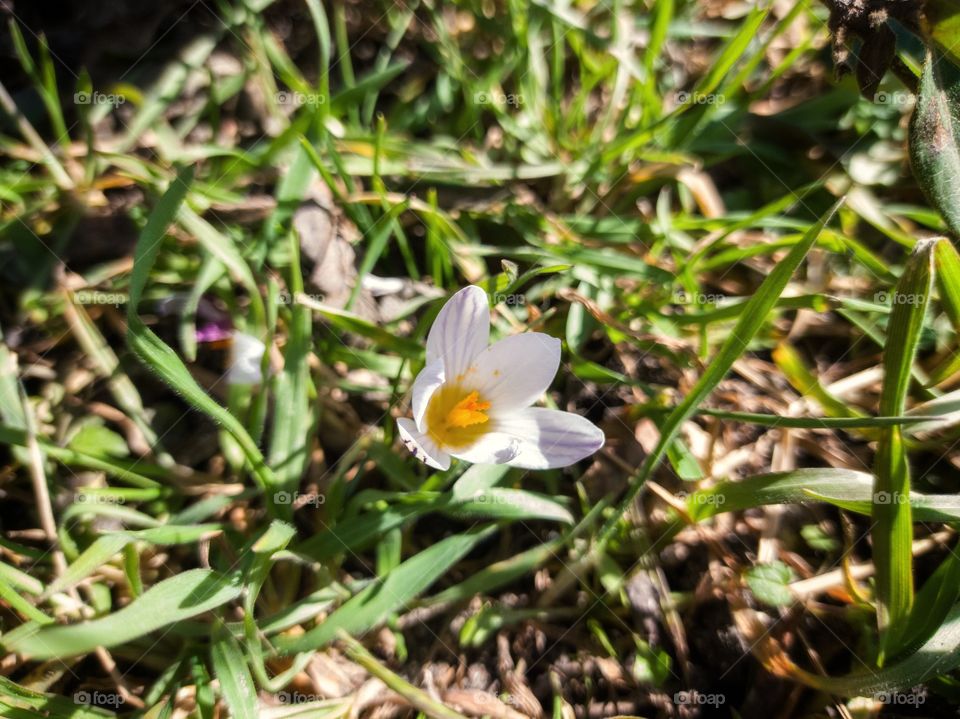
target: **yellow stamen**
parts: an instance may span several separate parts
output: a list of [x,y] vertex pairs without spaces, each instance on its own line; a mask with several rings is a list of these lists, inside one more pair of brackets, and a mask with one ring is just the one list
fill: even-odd
[[456,383],[442,385],[436,390],[428,405],[426,413],[426,433],[443,449],[458,449],[470,446],[489,431],[492,425],[486,412],[490,409],[491,404],[481,398],[478,391],[470,391]]
[[490,419],[483,413],[490,408],[490,403],[480,401],[478,391],[473,391],[455,405],[448,413],[446,417],[446,424],[451,427],[461,428],[486,422]]

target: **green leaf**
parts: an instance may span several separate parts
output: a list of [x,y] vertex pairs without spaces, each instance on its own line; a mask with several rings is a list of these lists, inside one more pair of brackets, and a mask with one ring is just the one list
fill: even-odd
[[296,546],[295,551],[320,561],[324,561],[341,553],[360,551],[367,548],[376,542],[379,537],[392,529],[400,526],[409,520],[428,511],[432,503],[412,503],[375,512],[368,513],[323,531]]
[[195,380],[177,354],[143,323],[138,314],[138,305],[165,234],[183,204],[192,176],[192,171],[185,170],[176,177],[151,214],[137,241],[131,278],[127,311],[128,332],[127,337],[128,344],[144,363],[188,402],[225,428],[237,441],[251,465],[255,476],[264,488],[276,483],[272,471],[268,468],[258,447],[241,423],[228,411],[211,398]]
[[923,13],[928,24],[930,35],[943,51],[948,54],[954,64],[960,67],[960,50],[957,46],[957,38],[960,34],[960,5],[954,0],[926,0],[923,7]]
[[420,715],[427,716],[433,719],[467,719],[466,717],[434,699],[426,692],[414,686],[407,681],[384,666],[358,642],[341,630],[337,633],[341,643],[345,645],[347,656],[385,684],[391,691],[401,696],[406,703],[419,710]]
[[[275,413],[269,451],[270,465],[274,471],[278,485],[287,491],[295,490],[309,462],[314,419],[309,402],[310,376],[308,361],[312,336],[312,328],[310,310],[295,302],[290,309],[289,336],[284,354],[284,368],[272,380],[275,407],[284,409]],[[303,286],[299,257],[299,243],[296,234],[291,233],[291,243],[290,290],[294,293],[303,293]],[[290,504],[285,504],[281,510],[286,514],[292,514]]]
[[800,672],[806,683],[825,692],[842,696],[872,696],[906,690],[920,683],[931,681],[935,676],[945,674],[960,666],[960,605],[953,608],[934,634],[915,652],[905,658],[882,669],[873,669],[837,678]]
[[910,123],[909,140],[911,163],[918,182],[932,205],[938,209],[953,234],[960,235],[960,144],[960,70],[938,50],[932,47],[927,53],[921,77],[917,103]]
[[953,325],[955,331],[960,335],[960,255],[952,244],[948,242],[938,242],[934,254],[937,284],[943,306]]
[[213,672],[219,681],[220,693],[229,708],[232,719],[258,719],[258,703],[255,685],[238,643],[224,626],[220,624],[210,649]]
[[457,516],[481,516],[502,519],[536,519],[553,520],[571,524],[575,521],[569,510],[552,498],[522,490],[495,487],[484,490],[476,490],[472,495],[461,500],[453,501],[444,506],[444,511]]
[[773,355],[774,362],[794,388],[805,397],[811,397],[817,401],[828,416],[836,418],[856,417],[857,413],[840,400],[829,393],[807,367],[802,358],[795,348],[787,342],[783,342],[774,350]]
[[143,541],[156,545],[193,544],[203,537],[220,530],[220,526],[215,524],[190,526],[164,526],[132,531],[107,534],[96,539],[46,590],[45,597],[73,586],[89,576],[130,543],[136,541]]
[[[29,460],[25,449],[27,421],[20,398],[17,356],[7,348],[6,344],[0,343],[0,420],[11,429],[23,437],[24,441],[12,449],[12,453],[21,464],[28,464]],[[8,442],[8,438],[0,436],[0,440]]]
[[904,431],[907,436],[921,436],[947,429],[960,423],[960,390],[955,390],[930,400],[916,405],[909,410],[907,415],[920,421],[906,426]]
[[645,482],[664,458],[670,445],[676,438],[682,426],[697,410],[699,406],[722,380],[738,358],[746,351],[750,342],[759,331],[794,273],[842,202],[837,203],[793,246],[788,254],[767,276],[745,307],[734,328],[713,360],[687,396],[669,415],[660,428],[659,442],[632,478],[629,489],[614,514],[601,530],[598,539],[603,544],[616,532],[620,518],[629,508]]
[[942,624],[960,597],[960,559],[953,548],[934,573],[930,576],[917,594],[909,617],[896,645],[892,649],[893,654],[914,650],[933,636]]
[[[832,468],[805,468],[792,471],[751,476],[742,480],[721,482],[713,487],[695,492],[686,498],[687,512],[694,521],[702,521],[717,514],[774,504],[792,504],[810,502],[826,502],[838,507],[864,515],[870,515],[874,504],[873,475],[852,470]],[[925,494],[914,491],[909,496],[914,521],[927,522],[954,522],[960,520],[960,496],[953,494]],[[880,502],[895,501],[888,494],[877,497]]]
[[88,423],[84,425],[70,441],[68,446],[73,450],[95,456],[101,456],[124,457],[129,455],[129,449],[124,438],[101,424]]
[[8,651],[20,653],[37,660],[67,657],[86,654],[101,646],[108,648],[124,644],[168,625],[180,622],[208,611],[236,599],[242,590],[239,574],[222,575],[212,570],[194,569],[160,582],[119,611],[100,618],[72,625],[39,627],[31,623],[5,635],[0,641]]
[[117,716],[112,712],[80,704],[69,698],[40,692],[20,686],[7,678],[0,676],[0,708],[4,717],[11,719],[100,719]]
[[913,416],[917,408],[915,407],[906,415],[899,417],[872,417],[864,416],[835,418],[831,417],[796,417],[780,415],[719,410],[700,408],[697,413],[735,421],[773,427],[819,429],[865,429],[877,427],[903,425],[908,428],[908,433],[916,431],[916,427],[928,422],[941,422],[949,419],[947,411],[938,412],[931,408],[921,416]]
[[456,481],[451,489],[452,497],[456,500],[466,500],[478,493],[492,488],[502,480],[510,469],[509,465],[486,465],[476,464],[470,466]]
[[802,526],[800,533],[808,546],[815,550],[829,552],[833,552],[840,548],[840,542],[834,537],[825,532],[821,526],[814,524]]
[[795,598],[790,590],[789,585],[793,578],[792,572],[789,566],[779,560],[771,563],[758,565],[750,568],[746,574],[746,582],[755,596],[760,602],[774,607],[787,606],[793,603]]
[[277,639],[277,645],[282,654],[286,654],[321,648],[336,639],[338,631],[343,630],[351,634],[360,634],[380,624],[393,612],[404,607],[444,574],[480,541],[487,537],[494,531],[493,527],[478,527],[462,534],[451,536],[436,543],[399,565],[381,580],[367,587],[354,596],[316,627],[300,637]]
[[[881,632],[881,647],[879,659],[881,663],[890,638],[889,627],[902,625],[909,613],[913,599],[912,554],[913,531],[910,502],[910,470],[901,427],[888,427],[880,429],[875,465],[874,498],[871,533],[876,574],[878,624]],[[904,413],[916,353],[927,307],[933,287],[933,252],[938,240],[918,242],[895,289],[883,357],[884,378],[879,407],[881,414],[900,415]],[[880,496],[889,497],[891,501],[879,502]]]
[[53,623],[55,620],[45,614],[23,597],[9,584],[0,577],[0,599],[7,603],[13,609],[29,619],[42,625]]
[[68,567],[66,571],[51,584],[47,590],[47,595],[59,592],[76,584],[89,576],[101,566],[122,550],[130,540],[121,535],[107,535],[97,539]]
[[273,520],[267,529],[257,540],[251,547],[251,551],[258,555],[269,556],[285,548],[297,532],[292,525],[281,521]]

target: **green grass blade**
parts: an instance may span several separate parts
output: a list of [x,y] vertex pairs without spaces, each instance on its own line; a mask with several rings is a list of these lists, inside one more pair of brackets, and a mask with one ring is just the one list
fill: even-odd
[[721,482],[712,487],[694,492],[687,497],[686,502],[688,514],[695,521],[701,521],[721,513],[741,510],[773,504],[801,503],[813,501],[812,492],[840,499],[864,503],[864,508],[868,513],[873,479],[871,474],[852,470],[829,468],[805,468],[786,472],[772,473],[752,476],[742,480]]
[[842,202],[836,204],[815,224],[770,273],[748,303],[729,336],[705,372],[681,404],[672,411],[660,428],[660,437],[658,443],[632,478],[630,486],[613,516],[600,531],[599,541],[604,544],[616,532],[620,519],[630,506],[645,482],[666,455],[668,448],[676,438],[683,423],[695,413],[700,405],[723,379],[736,360],[746,351],[750,342],[760,329],[792,276]]
[[484,490],[478,490],[470,496],[457,501],[451,501],[444,507],[444,511],[454,516],[481,516],[506,520],[539,519],[574,524],[574,519],[568,509],[549,497],[524,490],[494,487]]
[[[878,660],[882,663],[885,652],[891,641],[891,628],[899,632],[909,613],[913,598],[912,551],[913,530],[909,500],[910,488],[910,472],[901,427],[889,427],[880,430],[875,466],[874,500],[871,535],[873,546],[873,557],[877,570],[876,581],[878,626],[881,632],[881,646]],[[900,416],[904,412],[915,357],[928,302],[933,288],[933,253],[937,241],[924,241],[917,244],[896,287],[883,358],[884,379],[880,402],[880,414]],[[886,496],[892,499],[881,503],[877,498]]]
[[0,677],[0,708],[3,712],[2,716],[12,719],[101,719],[117,716],[112,712],[80,704],[69,698],[40,692],[20,686],[6,677]]
[[[818,429],[866,429],[902,425],[908,428],[908,433],[916,432],[928,422],[932,425],[941,423],[950,419],[945,408],[942,409],[931,402],[929,408],[930,412],[921,416],[914,415],[912,409],[911,414],[897,417],[870,417],[866,416],[846,417],[796,417],[759,413],[718,410],[704,408],[698,409],[698,414],[712,416],[724,419],[770,427]],[[955,421],[960,421],[959,415]]]
[[220,693],[229,708],[231,719],[258,719],[258,703],[255,685],[239,645],[227,629],[220,624],[217,630],[210,649],[213,672],[219,682]]
[[45,597],[68,589],[88,577],[131,542],[142,541],[152,545],[161,545],[165,546],[196,543],[202,538],[219,530],[219,525],[213,524],[189,526],[165,526],[132,531],[112,533],[97,538],[44,592]]
[[[295,490],[308,464],[311,445],[311,435],[315,424],[310,405],[310,374],[308,361],[312,339],[311,312],[300,303],[293,303],[290,308],[289,335],[284,354],[284,368],[272,381],[275,406],[278,410],[275,414],[269,449],[270,464],[276,476],[277,486],[288,492]],[[295,233],[291,233],[291,244],[290,291],[295,294],[303,292],[303,282],[300,269],[298,240]],[[288,505],[282,513],[289,513]]]
[[192,175],[191,171],[183,171],[177,176],[152,213],[138,239],[134,255],[134,263],[130,283],[130,294],[127,312],[128,328],[127,340],[129,345],[145,364],[193,406],[224,427],[238,442],[251,466],[255,477],[262,487],[270,487],[276,482],[259,449],[242,424],[229,412],[212,399],[197,383],[177,354],[143,323],[137,312],[138,305],[167,228],[171,225],[180,210],[187,193]]
[[282,654],[286,654],[320,648],[335,640],[340,629],[354,635],[362,633],[376,626],[387,618],[391,613],[404,607],[444,574],[479,542],[492,534],[494,527],[478,527],[461,534],[446,538],[408,559],[391,571],[380,581],[362,590],[324,620],[321,624],[300,637],[279,639],[276,643]]
[[223,575],[207,569],[193,569],[158,583],[138,598],[117,612],[91,621],[65,626],[43,627],[28,625],[18,628],[16,636],[6,635],[0,641],[7,650],[20,653],[36,659],[60,658],[86,654],[101,646],[108,648],[126,643],[171,624],[191,618],[236,599],[242,591],[239,574]]
[[883,693],[888,694],[907,690],[922,682],[927,682],[936,676],[946,674],[960,665],[960,606],[954,607],[935,633],[917,651],[900,661],[879,670],[872,670],[837,678],[803,673],[806,683],[828,693],[843,696],[873,696]]

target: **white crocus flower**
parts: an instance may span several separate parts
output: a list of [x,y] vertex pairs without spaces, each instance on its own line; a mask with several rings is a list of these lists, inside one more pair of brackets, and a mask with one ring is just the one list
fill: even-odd
[[233,332],[226,378],[227,384],[240,385],[249,385],[260,384],[263,379],[261,365],[266,348],[264,343],[254,336],[241,332]]
[[426,365],[414,382],[412,392],[413,419],[398,418],[399,432],[404,443],[415,456],[436,469],[448,469],[452,457],[480,464],[505,464],[534,470],[567,466],[596,452],[604,445],[604,433],[587,419],[572,413],[530,406],[549,388],[560,364],[561,342],[546,334],[531,332],[508,337],[488,347],[490,323],[487,294],[475,285],[457,292],[442,308],[427,338]]

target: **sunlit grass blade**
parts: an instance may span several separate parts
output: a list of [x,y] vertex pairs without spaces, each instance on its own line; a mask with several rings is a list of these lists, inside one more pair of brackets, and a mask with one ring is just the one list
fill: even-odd
[[[774,504],[793,504],[823,502],[866,516],[871,514],[874,499],[872,474],[853,470],[834,468],[805,468],[784,472],[750,476],[741,480],[721,482],[712,487],[696,491],[685,499],[687,515],[694,521],[701,521],[721,513],[739,511]],[[914,522],[955,522],[960,520],[960,497],[955,494],[927,494],[914,491],[909,498]],[[888,501],[888,496],[880,496],[880,501]]]
[[221,625],[216,630],[210,650],[212,669],[219,682],[220,693],[230,711],[230,716],[234,719],[255,719],[259,716],[256,689],[239,644],[225,627]]
[[103,719],[117,716],[113,712],[80,704],[71,698],[35,691],[19,685],[6,677],[0,677],[0,711],[10,719]]
[[829,393],[806,366],[802,358],[793,346],[785,342],[779,345],[773,352],[773,358],[778,367],[794,388],[802,395],[813,398],[822,408],[829,417],[855,417],[859,415],[843,402]]
[[[274,405],[278,410],[275,414],[270,442],[269,459],[276,478],[277,486],[287,491],[295,490],[309,461],[312,444],[310,436],[315,424],[310,398],[313,393],[308,362],[312,340],[312,328],[310,310],[297,302],[290,305],[289,335],[284,354],[284,369],[272,380]],[[290,289],[292,293],[303,293],[303,284],[299,259],[299,239],[291,232],[290,243],[291,248]],[[288,506],[283,513],[290,511]]]
[[[936,279],[940,300],[947,315],[950,319],[956,334],[960,337],[960,256],[953,244],[947,241],[937,242],[934,254],[934,260]],[[930,374],[930,385],[937,385],[941,382],[960,372],[960,353],[953,352],[937,367]]]
[[229,412],[212,399],[197,383],[176,353],[142,322],[138,314],[138,305],[166,231],[177,215],[187,194],[192,175],[190,171],[183,171],[175,178],[151,215],[137,242],[131,279],[127,312],[128,332],[127,336],[128,344],[147,366],[192,405],[209,416],[227,430],[240,445],[260,484],[266,488],[275,484],[273,474],[266,464],[261,452],[242,424]]
[[[719,410],[700,408],[697,413],[714,417],[763,426],[812,429],[867,429],[890,426],[905,426],[909,434],[915,432],[927,422],[934,424],[949,420],[947,408],[942,408],[931,403],[928,414],[921,416],[912,413],[897,417],[874,417],[864,416],[842,417],[796,417],[781,415]],[[959,417],[954,421],[960,421]]]
[[[913,532],[910,502],[910,471],[901,427],[888,427],[880,430],[875,465],[874,498],[871,533],[874,562],[876,566],[877,616],[882,639],[878,661],[882,664],[885,653],[891,642],[891,633],[899,632],[909,613],[913,598],[912,551]],[[882,415],[902,415],[905,411],[913,364],[927,307],[933,287],[933,254],[937,240],[918,242],[894,291],[893,304],[883,356],[884,379],[879,408]]]
[[341,630],[338,634],[339,640],[344,644],[347,656],[354,660],[383,682],[393,691],[401,696],[427,716],[437,719],[466,719],[466,717],[439,702],[422,690],[416,687],[383,665],[358,642]]
[[901,660],[881,669],[873,669],[841,677],[826,677],[793,667],[792,675],[807,684],[828,693],[843,696],[874,696],[884,693],[888,694],[906,691],[920,683],[929,681],[938,675],[946,674],[960,666],[960,607],[954,607],[934,633],[918,650]]
[[71,587],[86,578],[132,542],[143,541],[149,544],[161,545],[191,544],[220,530],[219,524],[199,525],[189,526],[166,526],[133,531],[107,534],[97,538],[45,591],[46,597]]
[[364,589],[353,597],[316,627],[299,637],[283,638],[277,641],[278,648],[285,654],[323,647],[334,640],[341,629],[355,635],[363,633],[386,619],[389,614],[402,608],[444,574],[480,541],[492,534],[494,527],[475,527],[464,533],[449,537],[431,546],[405,561],[387,574],[382,580]]
[[168,625],[191,618],[236,599],[242,591],[239,574],[223,575],[207,569],[193,569],[158,583],[125,607],[111,614],[94,620],[71,625],[41,627],[31,624],[24,625],[5,635],[0,642],[8,651],[13,651],[38,659],[72,656],[86,654],[101,646],[111,647],[126,643]]
[[796,270],[842,202],[841,199],[804,236],[776,266],[765,279],[744,309],[733,330],[704,373],[680,405],[673,410],[660,427],[660,437],[657,444],[630,481],[630,486],[613,516],[600,531],[599,540],[604,543],[616,532],[621,516],[629,508],[645,482],[666,455],[668,448],[677,436],[683,423],[695,413],[700,405],[723,379],[736,360],[748,349],[749,344],[767,320],[768,315]]
[[948,549],[948,554],[940,565],[926,581],[920,591],[917,592],[910,616],[901,634],[898,644],[890,650],[894,656],[911,653],[934,635],[944,622],[947,616],[957,603],[960,593],[960,558],[955,549]]

